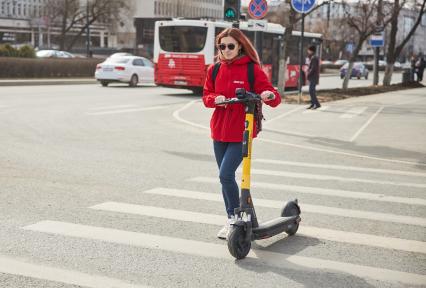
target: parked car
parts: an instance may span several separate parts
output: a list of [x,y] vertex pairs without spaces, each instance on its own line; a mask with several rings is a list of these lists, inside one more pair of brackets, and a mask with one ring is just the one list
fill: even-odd
[[53,50],[40,50],[36,52],[36,56],[39,58],[75,58],[75,55],[65,51]]
[[347,61],[349,60],[340,59],[338,60],[337,60],[333,63],[336,65],[341,66],[349,62]]
[[333,64],[333,62],[328,60],[321,60],[321,65],[329,65]]
[[[366,79],[368,79],[369,70],[366,67],[363,63],[359,62],[355,62],[353,65],[352,72],[349,78],[356,77],[359,79],[362,77]],[[341,67],[340,72],[340,78],[343,79],[346,75],[349,65],[349,63],[347,63]]]
[[136,87],[138,83],[154,83],[154,66],[152,62],[144,57],[132,56],[116,56],[108,58],[103,62],[97,65],[95,75],[96,80],[100,82],[105,87],[112,82],[117,82],[128,83],[130,87]]
[[134,56],[133,54],[125,52],[116,52],[118,53],[114,53],[107,57],[110,58],[120,57],[127,56]]

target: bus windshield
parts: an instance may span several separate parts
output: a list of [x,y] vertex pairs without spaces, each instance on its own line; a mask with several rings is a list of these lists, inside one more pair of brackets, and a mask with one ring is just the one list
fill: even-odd
[[161,49],[167,52],[182,52],[191,53],[200,52],[204,47],[206,42],[207,32],[207,27],[185,26],[163,26],[159,28],[159,37],[160,45]]

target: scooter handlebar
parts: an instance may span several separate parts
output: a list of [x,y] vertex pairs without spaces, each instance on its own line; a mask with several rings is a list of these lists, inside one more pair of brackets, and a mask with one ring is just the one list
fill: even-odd
[[[262,99],[260,95],[247,91],[243,88],[237,88],[235,92],[236,96],[237,97],[227,99],[221,102],[215,104],[219,105],[228,104],[244,103],[262,101]],[[268,99],[273,99],[274,95],[271,95],[271,98],[268,97]]]

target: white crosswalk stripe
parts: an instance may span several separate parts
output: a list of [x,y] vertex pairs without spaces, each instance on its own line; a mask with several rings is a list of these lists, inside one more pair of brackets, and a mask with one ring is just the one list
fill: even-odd
[[[361,245],[365,245],[378,247],[426,254],[426,244],[425,242],[378,236],[360,233],[346,232],[335,230],[312,227],[301,225],[296,235],[298,235],[338,242]],[[156,217],[166,219],[204,224],[218,225],[220,226],[224,224],[226,218],[222,215],[218,215],[194,212],[182,210],[164,208],[123,203],[115,202],[106,202],[90,207],[91,209],[123,213],[134,214],[142,216]]]
[[[303,203],[303,211],[309,213],[313,213],[353,218],[364,219],[376,221],[405,224],[426,227],[426,219],[424,218],[399,215],[374,212],[349,209],[338,208],[326,206],[314,205]],[[195,191],[181,189],[161,188],[155,188],[143,192],[146,193],[151,194],[175,197],[180,197],[199,200],[203,200],[219,202],[223,202],[222,195],[210,193]],[[258,199],[254,198],[253,200],[255,206],[281,209],[285,202],[276,200]]]
[[[409,187],[422,188],[426,188],[426,184],[418,183],[398,182],[394,181],[372,180],[359,178],[343,177],[330,175],[320,174],[304,173],[300,173],[284,171],[271,170],[261,169],[252,169],[250,174],[257,175],[278,176],[282,177],[299,178],[314,180],[329,180],[347,182],[354,182],[374,184],[387,185],[392,185]],[[236,170],[241,174],[241,169]]]
[[264,159],[260,158],[250,160],[254,163],[277,164],[277,165],[292,166],[304,167],[326,169],[353,171],[369,173],[371,172],[373,173],[377,173],[389,175],[390,174],[394,175],[413,176],[422,177],[426,177],[426,173],[414,172],[400,170],[382,169],[363,167],[350,166],[344,165],[340,165],[322,164],[301,162],[291,161],[286,161],[271,159]]
[[[385,202],[405,204],[415,205],[426,206],[426,199],[389,196],[388,195],[371,193],[342,190],[320,188],[304,186],[292,185],[280,184],[268,183],[257,181],[251,181],[251,187],[290,192],[294,192],[306,194],[322,195],[354,199],[361,199],[377,201],[381,202]],[[212,183],[217,184],[218,182],[217,178],[209,177],[195,177],[188,180],[195,182],[208,183]]]
[[128,283],[118,279],[102,276],[97,276],[76,271],[56,268],[42,265],[34,264],[8,257],[0,257],[0,273],[3,273],[28,277],[44,280],[51,281],[84,287],[97,288],[148,288],[148,286],[144,286]]
[[[34,231],[58,235],[97,240],[112,243],[135,246],[152,249],[187,254],[195,256],[215,258],[227,261],[234,261],[227,250],[225,245],[156,235],[121,230],[56,221],[43,221],[24,227],[24,229]],[[381,281],[390,282],[397,282],[412,285],[421,285],[426,283],[426,276],[418,274],[397,271],[336,261],[326,260],[310,257],[283,254],[264,250],[252,249],[248,256],[244,261],[248,263],[256,264],[260,261],[262,265],[266,265],[283,269],[294,269],[295,264],[301,269],[327,269],[345,273],[359,277],[365,277]]]
[[349,110],[339,117],[340,118],[345,119],[352,118],[356,116],[358,116],[365,112],[368,108],[368,107],[363,106],[361,107],[354,107]]

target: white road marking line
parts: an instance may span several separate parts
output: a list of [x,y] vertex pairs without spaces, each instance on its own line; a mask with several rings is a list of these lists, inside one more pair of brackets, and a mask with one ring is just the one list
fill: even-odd
[[277,160],[269,159],[264,159],[258,158],[260,159],[253,159],[250,161],[254,162],[271,164],[275,164],[289,166],[295,166],[326,169],[344,170],[351,171],[368,172],[388,174],[411,176],[426,177],[426,173],[405,171],[401,170],[381,169],[363,167],[349,166],[340,165],[324,164],[317,164],[304,162],[286,161]]
[[[342,190],[332,189],[318,188],[314,187],[302,186],[279,184],[261,182],[257,181],[254,182],[252,181],[250,186],[266,189],[290,192],[305,193],[305,194],[322,195],[354,199],[362,199],[383,202],[397,203],[404,204],[426,206],[426,199],[416,198],[411,198],[391,196],[380,194],[361,192]],[[188,180],[191,181],[205,183],[218,183],[218,179],[211,177],[195,177]]]
[[164,109],[169,107],[167,106],[152,106],[154,107],[137,108],[133,108],[118,110],[107,111],[97,112],[89,112],[86,114],[91,115],[98,115],[115,114],[126,113],[137,112],[146,111]]
[[308,114],[320,111],[320,112],[323,111],[327,110],[330,107],[328,106],[323,106],[325,105],[321,106],[320,108],[314,109],[308,109],[305,111],[301,113],[303,114]]
[[207,129],[209,130],[210,128],[199,124],[188,121],[180,117],[180,113],[184,110],[185,110],[197,102],[201,102],[201,100],[193,100],[184,105],[184,106],[173,112],[173,117],[179,121],[189,125],[195,127],[203,129]]
[[[330,241],[369,246],[426,254],[426,242],[378,236],[373,235],[342,231],[312,227],[301,225],[296,235],[322,239]],[[181,221],[222,226],[225,222],[226,217],[222,215],[209,214],[172,209],[115,202],[107,202],[89,207],[89,209],[139,215]]]
[[[278,145],[286,146],[295,148],[332,154],[358,158],[367,159],[385,162],[395,163],[407,165],[422,166],[426,167],[426,163],[398,160],[371,156],[360,154],[351,153],[339,151],[320,148],[312,146],[309,146],[291,143],[264,138],[258,138],[257,141]],[[210,130],[211,129],[207,126],[202,125],[183,119],[180,115],[181,112],[189,108],[193,104],[197,102],[201,102],[201,100],[194,100],[189,102],[177,110],[172,113],[173,117],[177,120],[188,125],[206,130]]]
[[8,257],[0,257],[0,273],[15,275],[62,283],[84,287],[99,288],[148,288],[148,286],[143,286],[129,283],[118,279],[102,276],[92,275],[72,270],[68,270],[29,263]]
[[137,105],[130,104],[128,105],[121,105],[109,106],[95,107],[89,109],[91,110],[100,110],[111,109],[128,108],[133,107],[137,107]]
[[358,116],[365,112],[368,108],[369,107],[362,106],[364,107],[354,107],[349,110],[339,117],[340,118],[346,119],[348,118],[352,118],[356,116]]
[[[216,244],[192,240],[187,240],[178,238],[133,232],[115,229],[54,221],[43,221],[35,224],[24,227],[24,229],[34,231],[65,236],[96,240],[107,242],[172,252],[175,253],[181,253],[194,256],[223,259],[232,263],[235,261],[224,244]],[[417,274],[367,266],[303,256],[292,255],[253,249],[249,254],[246,259],[242,260],[246,263],[259,264],[285,269],[291,269],[300,268],[300,270],[304,270],[308,268],[318,270],[330,270],[357,276],[361,278],[371,278],[379,281],[392,282],[400,282],[412,285],[420,285],[426,283],[426,276]]]
[[[374,221],[387,222],[426,227],[426,219],[424,218],[399,215],[349,209],[338,208],[327,206],[313,205],[304,203],[300,203],[302,212],[322,214],[325,215],[331,215],[343,217],[363,219]],[[188,199],[203,200],[218,202],[223,202],[223,197],[218,192],[217,194],[180,189],[162,188],[155,188],[143,192],[143,193],[157,195],[188,198]],[[285,203],[284,201],[261,199],[257,198],[253,200],[255,206],[281,209]]]
[[340,151],[332,150],[310,146],[303,145],[285,142],[271,139],[264,138],[260,138],[256,140],[258,141],[273,144],[285,146],[302,149],[307,150],[333,154],[364,159],[374,160],[379,161],[386,162],[395,163],[414,166],[419,166],[426,167],[426,163],[420,162],[416,162],[400,160],[390,159],[359,154],[351,153]]
[[350,140],[350,142],[356,141],[355,140],[368,126],[377,116],[384,108],[382,105],[376,112],[376,113],[372,115],[368,121],[356,132]]
[[[277,176],[295,178],[299,178],[313,180],[332,180],[346,182],[353,182],[366,183],[386,185],[392,185],[410,187],[422,188],[426,188],[426,184],[417,183],[399,182],[390,181],[372,180],[356,178],[343,177],[328,175],[319,174],[301,173],[281,171],[270,170],[260,169],[251,169],[251,175],[260,175]],[[240,168],[236,171],[241,172]]]
[[266,124],[270,124],[272,122],[285,117],[296,112],[305,108],[305,107],[302,106],[301,108],[300,106],[296,108],[286,112],[280,115],[275,117],[268,120],[265,120],[264,123]]

